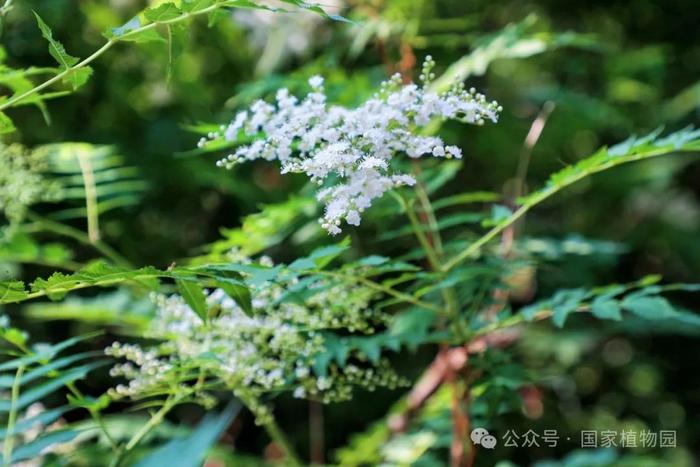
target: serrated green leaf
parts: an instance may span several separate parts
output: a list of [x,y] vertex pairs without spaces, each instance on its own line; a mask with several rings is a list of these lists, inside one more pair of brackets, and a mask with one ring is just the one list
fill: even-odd
[[217,284],[230,298],[234,299],[247,316],[252,316],[254,312],[252,305],[252,299],[250,291],[246,285],[243,282],[233,279],[226,278],[217,280]]
[[374,336],[351,338],[349,340],[352,344],[352,346],[360,351],[365,355],[366,355],[370,362],[377,364],[381,356],[381,352],[382,348],[381,343],[381,336]]
[[208,15],[207,26],[210,28],[214,27],[222,21],[229,17],[229,13],[222,9],[217,9],[209,12]]
[[603,147],[590,156],[551,175],[544,188],[518,200],[518,203],[524,206],[532,206],[545,199],[558,189],[570,185],[587,176],[628,162],[637,161],[681,151],[689,152],[700,150],[700,131],[689,127],[660,138],[661,128],[641,137],[632,137],[609,148]]
[[389,327],[388,335],[399,339],[401,343],[413,349],[424,343],[429,333],[430,328],[434,324],[437,317],[434,312],[428,310],[416,309],[412,309],[400,313],[394,317]]
[[68,75],[62,80],[66,83],[71,84],[73,91],[74,91],[83,86],[90,78],[92,76],[93,70],[91,67],[86,66],[74,69],[68,73]]
[[0,303],[13,303],[18,302],[26,298],[27,294],[25,290],[25,286],[23,282],[19,281],[5,281],[0,283]]
[[49,52],[54,59],[58,62],[59,66],[63,69],[67,69],[78,63],[79,59],[68,54],[62,44],[53,38],[52,31],[36,12],[34,12],[38,25],[43,37],[49,42]]
[[16,127],[15,127],[13,122],[5,113],[0,111],[0,134],[4,134],[9,133],[16,131]]
[[296,271],[303,270],[318,269],[322,269],[341,254],[349,248],[350,244],[349,236],[340,243],[319,248],[315,250],[307,257],[297,259],[293,263],[289,265],[289,268]]
[[618,321],[622,319],[620,306],[617,301],[608,299],[595,299],[591,305],[591,313],[597,318]]
[[18,347],[23,347],[26,343],[27,337],[26,333],[16,328],[10,327],[11,328],[0,329],[0,337],[1,337],[10,343]]
[[137,43],[158,42],[165,42],[165,40],[158,32],[155,28],[143,29],[144,25],[139,17],[135,17],[120,27],[114,28],[104,33],[105,37],[111,40],[118,41],[128,41]]
[[656,296],[633,296],[631,295],[624,298],[621,304],[622,308],[644,319],[656,320],[670,318],[676,316],[677,312],[665,298]]
[[206,301],[206,297],[202,288],[200,285],[193,281],[187,280],[176,280],[178,291],[185,301],[190,307],[203,321],[207,320],[209,308]]
[[180,16],[182,12],[175,4],[171,2],[161,4],[156,7],[146,9],[143,13],[145,18],[152,22],[161,22],[171,20]]
[[214,4],[214,0],[183,0],[181,4],[181,8],[184,12],[188,12],[192,13],[195,12],[200,11]]
[[563,291],[555,295],[553,299],[552,298],[554,309],[552,319],[553,323],[559,328],[563,327],[567,318],[571,313],[575,312],[581,303],[589,294],[585,289],[573,289],[569,290]]

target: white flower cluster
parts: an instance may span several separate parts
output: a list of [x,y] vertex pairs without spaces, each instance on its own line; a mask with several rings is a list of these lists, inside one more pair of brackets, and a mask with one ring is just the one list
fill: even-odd
[[[158,311],[147,336],[163,342],[159,345],[146,349],[138,345],[115,343],[106,349],[106,354],[127,360],[113,367],[112,375],[127,378],[129,385],[118,385],[113,392],[115,396],[141,398],[156,394],[175,383],[187,384],[204,374],[208,380],[232,390],[250,405],[260,394],[271,391],[290,390],[298,397],[316,396],[328,401],[349,397],[352,385],[360,384],[372,388],[376,386],[395,386],[403,382],[384,362],[374,367],[360,360],[343,368],[330,367],[327,376],[319,376],[313,367],[317,357],[325,353],[323,331],[338,328],[371,332],[375,324],[387,317],[369,308],[369,301],[376,295],[375,291],[359,286],[343,286],[321,279],[301,284],[293,274],[289,279],[279,279],[252,287],[254,313],[249,315],[221,289],[212,290],[207,297],[211,318],[205,323],[179,295],[153,295]],[[261,405],[255,413],[265,413]],[[298,295],[303,291],[306,296],[302,300]]]
[[301,100],[291,95],[287,89],[278,89],[275,105],[259,100],[249,110],[238,113],[230,124],[222,127],[220,133],[212,133],[198,142],[201,148],[210,138],[237,141],[243,137],[256,137],[252,143],[243,145],[216,164],[221,167],[231,168],[237,163],[258,159],[279,160],[282,173],[303,172],[319,185],[327,185],[316,194],[326,208],[320,224],[331,234],[339,234],[341,221],[359,226],[362,212],[387,191],[396,187],[415,184],[415,179],[409,174],[397,172],[390,164],[394,156],[401,153],[413,158],[425,156],[459,158],[463,155],[459,147],[446,145],[440,137],[419,135],[417,129],[436,119],[454,119],[474,124],[483,124],[486,119],[496,122],[500,108],[496,102],[487,102],[485,97],[473,89],[465,90],[462,83],[443,93],[432,92],[429,87],[434,62],[428,56],[423,68],[423,85],[411,84],[402,87],[400,77],[396,76],[382,84],[381,91],[360,106],[353,109],[328,104],[321,77],[315,76],[308,81],[312,91]]

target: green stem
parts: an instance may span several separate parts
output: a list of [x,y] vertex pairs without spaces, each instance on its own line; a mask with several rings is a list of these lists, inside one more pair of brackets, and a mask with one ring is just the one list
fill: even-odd
[[[444,259],[444,254],[439,226],[433,207],[427,192],[421,184],[417,182],[415,191],[425,213],[431,230],[435,253],[441,264]],[[469,335],[469,330],[465,328],[464,324],[459,318],[459,305],[455,288],[453,286],[442,289],[441,294],[446,305],[447,313],[451,320],[456,334],[461,337],[462,341],[467,342]],[[435,272],[440,272],[440,268]]]
[[432,236],[434,243],[435,252],[439,258],[442,258],[443,252],[442,240],[439,227],[435,213],[429,198],[428,194],[422,184],[420,182],[415,184],[415,190],[417,197],[421,203],[423,211],[426,215],[431,231]]
[[331,271],[323,271],[319,270],[312,273],[314,274],[332,277],[348,281],[357,282],[375,290],[383,292],[396,298],[423,308],[429,309],[436,312],[440,312],[439,308],[432,304],[421,300],[392,288],[370,280],[360,276],[353,276]]
[[169,411],[180,402],[181,398],[171,396],[166,399],[164,404],[156,413],[152,415],[148,422],[141,427],[130,439],[124,447],[119,448],[109,465],[111,467],[118,467],[122,462],[125,456],[154,428],[161,423]]
[[427,257],[432,269],[438,272],[441,268],[440,262],[436,253],[427,237],[423,231],[423,227],[420,223],[414,210],[412,205],[412,201],[407,200],[402,195],[399,199],[406,212],[412,226],[413,230]]
[[22,364],[17,370],[11,391],[11,402],[7,425],[7,431],[5,437],[3,448],[3,463],[8,466],[11,465],[14,437],[14,432],[17,416],[17,407],[19,396],[21,380],[24,373],[25,368]]
[[[92,408],[87,408],[88,412],[89,412],[91,417],[95,422],[104,434],[113,450],[116,452],[119,450],[119,446],[115,439],[111,435],[108,430],[100,413],[96,410]],[[75,396],[80,399],[85,398],[81,391],[77,388],[73,382],[65,384],[68,388],[73,394]]]
[[163,278],[173,278],[173,275],[166,272],[160,272],[152,273],[144,272],[144,273],[126,277],[117,273],[117,278],[98,280],[91,282],[82,282],[78,280],[67,285],[52,286],[33,292],[26,293],[21,297],[17,297],[9,299],[5,299],[5,297],[0,297],[0,304],[14,303],[18,303],[49,295],[53,293],[66,293],[87,288],[96,287],[104,287],[111,286],[126,282],[133,282],[137,284],[140,279]]
[[[498,322],[495,322],[483,327],[474,333],[474,338],[484,336],[491,333],[516,326],[526,322],[535,322],[544,320],[551,317],[554,313],[555,310],[543,308],[535,313],[532,318],[527,319],[520,313],[517,314]],[[573,311],[577,313],[584,313],[589,312],[591,308],[590,305],[581,305]]]
[[32,220],[40,230],[43,230],[71,238],[85,245],[92,247],[100,253],[107,259],[111,261],[116,265],[124,267],[131,268],[132,266],[127,259],[112,247],[100,240],[92,241],[89,235],[78,229],[40,216],[30,212],[27,217]]
[[81,170],[83,183],[85,192],[86,210],[88,233],[88,238],[91,244],[95,245],[100,240],[99,227],[99,214],[97,206],[97,191],[93,169],[89,157],[81,151],[77,156],[78,162]]
[[271,414],[269,417],[266,417],[267,421],[263,425],[273,442],[282,450],[285,455],[285,459],[290,465],[297,466],[301,466],[303,465],[291,444],[274,419]]
[[527,202],[514,212],[507,218],[503,220],[459,254],[443,265],[442,270],[448,271],[467,259],[479,253],[481,248],[507,228],[516,222],[530,210],[563,189],[593,174],[604,171],[622,164],[664,155],[675,152],[675,148],[671,149],[664,147],[653,151],[617,157],[604,163],[575,174],[555,185],[551,185],[532,195],[528,198]]
[[148,422],[139,429],[128,442],[125,447],[125,451],[127,452],[134,448],[151,430],[162,422],[166,414],[179,402],[179,398],[172,397],[167,399],[164,404],[148,421]]
[[21,94],[14,96],[2,104],[0,104],[0,112],[10,107],[16,106],[21,101],[35,94],[61,80],[75,70],[86,66],[115,44],[115,41],[110,40],[91,55],[72,67],[68,68],[42,83],[31,89]]

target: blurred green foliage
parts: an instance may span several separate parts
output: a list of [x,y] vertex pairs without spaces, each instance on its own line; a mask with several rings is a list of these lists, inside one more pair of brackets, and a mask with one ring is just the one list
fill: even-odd
[[[248,255],[264,252],[289,263],[327,241],[316,222],[316,206],[302,178],[281,175],[267,163],[255,163],[224,172],[213,165],[219,154],[194,149],[199,135],[229,120],[234,111],[285,86],[298,91],[312,74],[324,74],[330,98],[347,106],[361,103],[391,71],[411,72],[427,53],[436,59],[443,80],[462,79],[497,100],[505,108],[498,125],[476,129],[449,123],[440,130],[446,141],[464,148],[464,163],[428,171],[441,200],[468,191],[484,191],[468,218],[457,218],[454,224],[477,223],[490,216],[488,204],[498,199],[507,205],[516,193],[516,175],[529,129],[546,102],[555,106],[531,155],[524,190],[544,185],[550,174],[632,134],[644,135],[662,126],[674,131],[700,121],[700,44],[692,38],[700,19],[696,1],[568,1],[350,0],[341,10],[353,23],[333,22],[305,13],[282,14],[274,20],[227,13],[212,27],[196,20],[176,44],[176,57],[165,43],[119,44],[92,64],[92,77],[71,97],[60,97],[11,110],[16,131],[4,139],[51,153],[56,142],[81,142],[61,149],[77,159],[80,151],[98,152],[104,161],[98,203],[100,237],[136,266],[153,265],[164,270],[181,258],[195,257],[194,263],[212,261],[236,246]],[[557,428],[562,436],[578,437],[580,429],[677,429],[679,448],[666,450],[571,453],[571,445],[548,450],[503,448],[481,453],[478,465],[588,466],[593,465],[694,466],[700,447],[700,378],[696,369],[697,322],[664,326],[633,319],[609,325],[572,316],[563,331],[541,322],[528,330],[513,352],[494,351],[475,358],[474,365],[495,368],[496,377],[474,383],[484,397],[471,407],[475,423],[486,422],[496,431]],[[629,282],[654,273],[673,283],[692,283],[700,277],[700,161],[695,157],[648,160],[583,180],[527,216],[516,249],[527,264],[513,276],[523,293],[514,295],[514,308],[563,289]],[[326,457],[345,465],[372,464],[387,456],[418,465],[443,465],[441,454],[449,447],[449,395],[437,393],[421,415],[415,429],[385,444],[389,435],[382,419],[402,392],[379,391],[325,409]],[[122,24],[147,5],[139,0],[18,0],[3,23],[0,66],[18,69],[55,66],[31,10],[37,11],[72,55],[87,57],[105,41],[100,31]],[[32,306],[16,320],[33,335],[56,341],[97,325],[115,333],[139,330],[150,311],[144,301],[122,302],[118,292],[87,301]],[[0,245],[3,275],[46,276],[57,264],[70,271],[91,257],[93,250],[76,240],[69,247],[24,236],[13,237],[14,246]],[[410,232],[394,219],[389,230],[390,208],[379,202],[351,239],[358,252],[393,257],[407,250]],[[70,195],[58,204],[41,204],[36,211],[88,231],[81,206],[87,190],[70,177],[81,172],[74,159],[58,170]],[[280,422],[304,454],[308,443],[307,405],[283,396],[276,404]],[[235,440],[236,452],[258,456],[264,454],[267,438],[244,413]],[[431,359],[431,351],[421,347],[413,353],[391,354],[397,369],[415,380]],[[675,300],[697,314],[697,299],[681,290],[672,293]],[[223,450],[213,455],[228,465],[244,465],[235,455]],[[89,390],[97,395],[110,384],[104,376],[93,378]],[[446,214],[465,213],[456,197],[444,206]],[[27,83],[2,81],[0,87],[15,90]],[[505,388],[526,389],[504,402]],[[191,422],[194,412],[183,407],[177,416]],[[484,291],[464,289],[471,297]]]

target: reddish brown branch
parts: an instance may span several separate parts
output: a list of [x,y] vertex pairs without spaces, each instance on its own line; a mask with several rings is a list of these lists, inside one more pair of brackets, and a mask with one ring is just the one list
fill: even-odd
[[520,334],[520,330],[516,328],[510,328],[501,330],[479,337],[462,347],[449,348],[440,350],[431,364],[413,388],[407,397],[406,409],[401,413],[390,416],[388,423],[393,433],[400,433],[406,430],[410,421],[415,415],[445,381],[449,370],[459,373],[466,365],[469,354],[483,353],[488,347],[504,347],[517,340]]
[[457,378],[457,372],[449,364],[445,377],[446,383],[450,385],[452,391],[451,406],[451,411],[453,423],[453,435],[450,450],[450,463],[451,467],[464,467],[464,447],[467,436],[467,429],[469,425],[468,415],[462,406],[463,388]]

